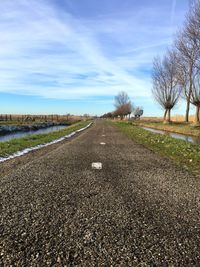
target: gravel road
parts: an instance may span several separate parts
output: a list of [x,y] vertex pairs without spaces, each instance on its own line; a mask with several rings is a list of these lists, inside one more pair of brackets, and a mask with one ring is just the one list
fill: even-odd
[[[1,211],[0,226],[0,266],[87,266],[106,266],[136,266],[140,267],[153,266],[165,267],[170,266],[185,267],[200,266],[200,180],[174,165],[171,161],[160,156],[130,140],[112,126],[102,121],[97,121],[91,128],[69,142],[60,145],[53,150],[15,169],[7,175],[0,178],[0,207]],[[103,167],[100,171],[91,168],[92,162],[101,162]]]

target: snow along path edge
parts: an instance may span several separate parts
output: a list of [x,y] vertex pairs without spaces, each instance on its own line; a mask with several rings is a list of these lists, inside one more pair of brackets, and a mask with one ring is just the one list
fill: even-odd
[[85,127],[78,130],[74,131],[73,132],[58,139],[56,139],[50,142],[43,144],[38,145],[33,147],[27,148],[23,150],[15,152],[15,153],[10,155],[7,157],[0,157],[0,163],[3,162],[7,161],[14,158],[22,156],[32,151],[38,150],[45,147],[58,143],[66,139],[68,139],[75,135],[75,134],[85,130],[91,126],[92,124],[92,122]]

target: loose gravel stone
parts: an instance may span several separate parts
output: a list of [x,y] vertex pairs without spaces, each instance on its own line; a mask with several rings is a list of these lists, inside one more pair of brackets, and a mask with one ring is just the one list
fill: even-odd
[[[131,141],[112,126],[100,120],[84,133],[71,141],[58,146],[52,151],[27,162],[0,179],[0,207],[1,211],[0,226],[0,266],[104,266],[157,266],[162,267],[183,266],[200,266],[200,204],[199,200],[200,190],[200,180],[195,178],[185,171],[177,167],[170,161]],[[103,168],[100,172],[91,168],[91,162],[102,162]],[[107,143],[105,147],[99,145],[102,141]]]

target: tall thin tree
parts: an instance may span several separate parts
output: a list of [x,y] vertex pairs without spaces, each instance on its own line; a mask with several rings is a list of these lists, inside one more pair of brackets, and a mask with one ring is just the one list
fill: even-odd
[[179,79],[185,94],[186,102],[186,108],[185,121],[189,123],[189,118],[190,106],[192,94],[193,86],[193,82],[198,71],[199,62],[200,56],[200,1],[198,0],[191,6],[190,11],[187,16],[185,24],[182,30],[178,35],[175,41],[175,45],[178,51],[179,55]]
[[177,63],[176,65],[177,56],[175,51],[168,51],[162,60],[160,57],[154,58],[153,69],[152,77],[153,81],[153,86],[152,93],[155,99],[160,105],[164,110],[164,114],[163,121],[166,122],[170,122],[171,120],[171,111],[177,103],[180,95],[180,87],[178,83],[177,76],[177,67],[176,69]]

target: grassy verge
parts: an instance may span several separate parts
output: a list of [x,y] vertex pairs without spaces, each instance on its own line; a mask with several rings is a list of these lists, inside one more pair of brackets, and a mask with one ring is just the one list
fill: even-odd
[[174,160],[177,164],[192,172],[196,176],[200,177],[200,145],[196,145],[182,140],[175,139],[169,136],[162,135],[149,132],[141,128],[126,122],[113,122],[112,124],[118,128],[125,134],[132,139],[148,148],[152,149],[153,151],[157,152],[162,155]]
[[169,124],[164,124],[161,122],[153,122],[149,121],[145,122],[141,120],[142,121],[134,122],[132,123],[135,125],[142,126],[156,129],[161,130],[183,134],[200,137],[200,127],[196,127],[190,124],[181,123],[177,122],[173,122]]
[[0,157],[4,157],[27,148],[33,147],[38,145],[47,143],[57,139],[71,133],[72,132],[82,128],[88,125],[90,123],[87,121],[83,121],[85,122],[80,122],[75,124],[71,126],[66,127],[66,128],[59,131],[56,131],[49,133],[40,134],[36,134],[17,139],[14,139],[10,141],[6,142],[0,142]]

